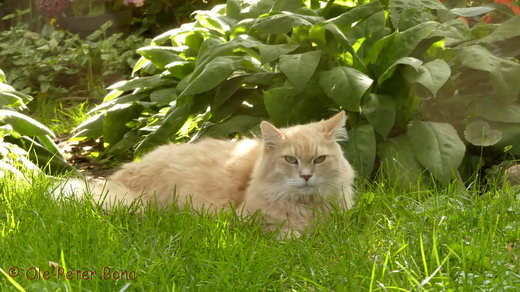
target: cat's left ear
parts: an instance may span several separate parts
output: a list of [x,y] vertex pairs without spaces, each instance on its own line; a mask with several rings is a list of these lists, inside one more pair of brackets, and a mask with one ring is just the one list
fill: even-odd
[[325,133],[325,137],[332,140],[339,141],[343,141],[347,139],[347,134],[345,126],[346,120],[346,115],[344,111],[342,111],[328,119],[321,122]]

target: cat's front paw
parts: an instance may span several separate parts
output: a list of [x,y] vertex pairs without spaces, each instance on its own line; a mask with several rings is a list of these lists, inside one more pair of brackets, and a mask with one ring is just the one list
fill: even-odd
[[302,235],[303,234],[299,231],[293,228],[287,227],[283,227],[285,228],[281,228],[278,232],[276,238],[280,240],[287,239],[291,239],[300,238]]

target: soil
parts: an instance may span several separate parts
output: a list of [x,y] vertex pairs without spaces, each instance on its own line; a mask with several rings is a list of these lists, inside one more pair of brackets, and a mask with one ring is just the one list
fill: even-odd
[[85,141],[69,141],[70,137],[61,137],[56,140],[57,145],[64,155],[68,163],[77,169],[81,173],[87,176],[95,178],[106,178],[116,171],[116,167],[110,163],[104,161],[100,161],[94,157],[94,153],[102,151],[103,147],[102,143],[98,140],[94,141],[93,140]]

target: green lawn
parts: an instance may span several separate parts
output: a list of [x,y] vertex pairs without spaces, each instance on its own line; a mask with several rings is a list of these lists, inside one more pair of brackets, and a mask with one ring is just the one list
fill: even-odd
[[[491,188],[484,192],[466,191],[453,187],[435,190],[405,191],[382,184],[359,187],[358,204],[350,211],[336,214],[328,221],[321,224],[313,234],[290,240],[276,240],[274,234],[262,234],[258,222],[241,222],[231,214],[220,214],[217,219],[176,209],[161,211],[151,207],[141,214],[129,213],[128,208],[120,207],[108,213],[88,201],[65,200],[58,202],[52,200],[46,190],[50,180],[36,177],[30,183],[6,178],[0,180],[0,267],[6,272],[0,275],[1,291],[16,290],[18,285],[30,291],[50,290],[73,291],[175,291],[179,290],[220,291],[292,290],[303,291],[329,290],[346,291],[388,290],[393,291],[422,290],[516,290],[520,285],[520,192],[509,187]],[[48,261],[60,264],[54,271]],[[9,279],[6,273],[16,274],[16,267],[19,275]],[[105,280],[108,267],[111,278]],[[65,268],[70,274],[66,280]]]

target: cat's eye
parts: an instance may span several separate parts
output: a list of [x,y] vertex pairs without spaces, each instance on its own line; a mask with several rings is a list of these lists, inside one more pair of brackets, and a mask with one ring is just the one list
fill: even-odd
[[324,155],[320,156],[318,156],[318,157],[314,159],[314,164],[318,164],[324,162],[326,158],[326,156]]
[[287,163],[294,164],[298,164],[298,160],[295,157],[291,156],[284,156],[284,158]]

